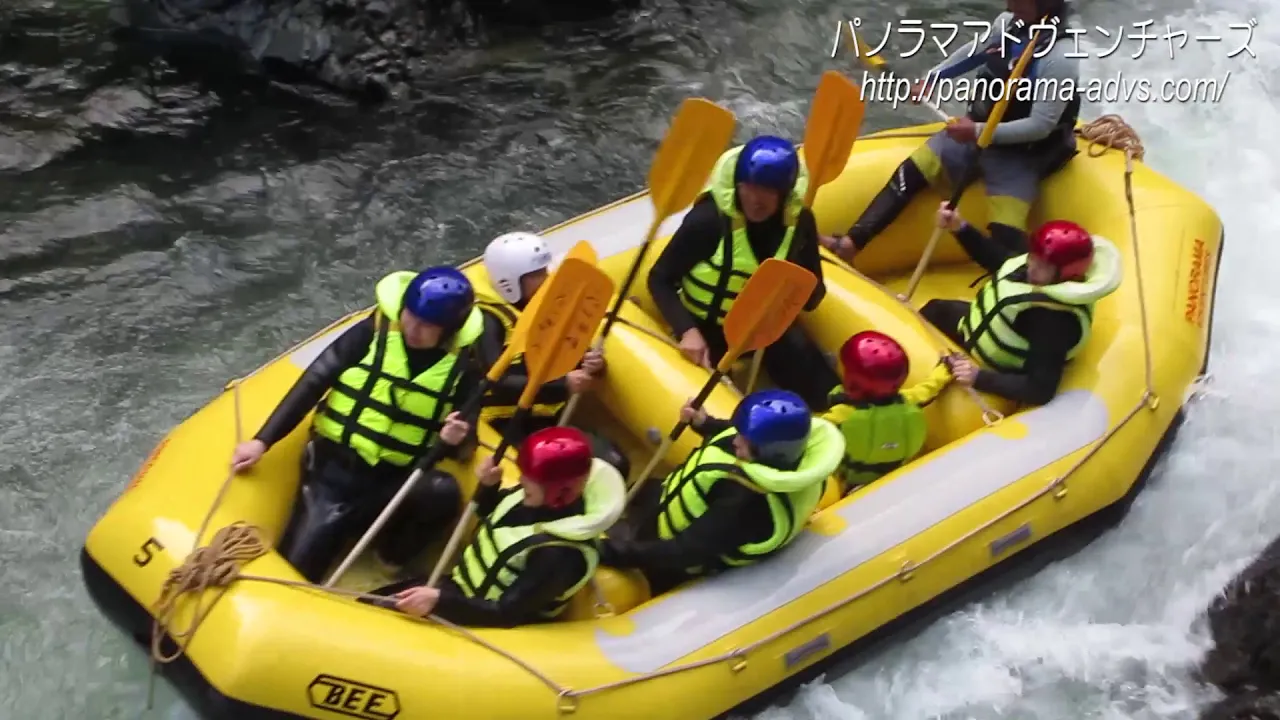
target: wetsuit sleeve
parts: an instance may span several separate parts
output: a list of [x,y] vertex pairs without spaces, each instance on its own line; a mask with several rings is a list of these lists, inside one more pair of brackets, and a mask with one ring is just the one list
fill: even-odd
[[[516,406],[528,380],[526,365],[518,358],[499,379],[490,390],[486,404],[500,406]],[[490,313],[484,313],[485,331],[479,346],[479,362],[483,369],[481,377],[486,373],[500,357],[506,345],[507,331],[500,321]],[[534,402],[545,404],[553,404],[567,401],[569,394],[567,380],[564,377],[545,383],[538,392]]]
[[[992,138],[992,145],[1000,145],[1033,142],[1046,138],[1057,129],[1058,124],[1072,99],[1067,89],[1074,91],[1078,80],[1078,64],[1076,59],[1065,57],[1058,51],[1052,49],[1043,57],[1036,59],[1036,89],[1030,113],[1026,118],[1001,122],[996,128]],[[976,123],[975,132],[981,134],[986,123]]]
[[911,387],[901,391],[901,395],[907,402],[920,407],[926,406],[935,400],[953,379],[952,373],[945,363],[939,363],[925,380]]
[[477,504],[476,517],[489,517],[504,497],[518,488],[502,489],[500,485],[490,486],[481,485],[477,483],[477,488],[473,498]]
[[513,627],[539,620],[539,613],[580,579],[586,570],[585,560],[579,549],[557,546],[537,548],[529,552],[524,569],[508,589],[495,601],[466,596],[451,582],[443,584],[435,610],[435,614],[459,625],[483,627]]
[[679,292],[683,278],[701,261],[709,259],[714,253],[721,238],[722,223],[720,214],[709,194],[704,194],[689,211],[650,271],[647,285],[655,304],[677,338],[695,325],[694,318],[680,301]]
[[619,568],[641,568],[647,570],[679,571],[689,568],[715,564],[720,556],[746,543],[742,518],[749,514],[750,505],[759,494],[732,480],[726,479],[715,484],[707,498],[708,510],[686,529],[669,540],[630,541],[626,540],[609,540],[607,553],[608,563]]
[[953,233],[959,243],[972,260],[989,273],[995,274],[999,269],[1012,255],[999,243],[968,222],[964,222],[960,230]]
[[368,351],[374,336],[374,322],[371,314],[346,330],[316,357],[286,395],[254,437],[269,448],[293,431],[306,415],[315,408],[342,372],[358,363]]
[[974,386],[978,391],[993,394],[1028,405],[1042,405],[1049,402],[1056,393],[1065,369],[1068,351],[1080,340],[1080,323],[1071,312],[1041,308],[1032,308],[1022,312],[1017,319],[1015,328],[1027,341],[1030,347],[1023,373],[1015,374],[983,369],[979,371]]
[[813,273],[818,282],[803,309],[806,313],[816,309],[826,294],[826,290],[820,254],[816,220],[812,212],[805,207],[799,214],[793,239],[797,248],[793,262]]
[[732,422],[722,419],[709,416],[699,425],[690,424],[690,429],[705,438],[711,438],[731,428]]

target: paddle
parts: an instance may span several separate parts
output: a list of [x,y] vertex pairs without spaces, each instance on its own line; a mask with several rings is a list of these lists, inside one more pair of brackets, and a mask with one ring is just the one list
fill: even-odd
[[[648,180],[650,199],[654,207],[654,216],[635,258],[608,314],[603,328],[592,349],[600,351],[617,318],[662,223],[670,216],[693,203],[702,191],[713,168],[730,143],[736,120],[731,112],[703,98],[689,98],[682,103],[651,164]],[[575,393],[569,400],[561,415],[561,424],[566,424],[581,398]]]
[[[532,313],[526,310],[516,325],[526,324],[526,334],[513,333],[523,342],[524,361],[527,369],[527,383],[518,403],[518,408],[493,456],[495,462],[501,462],[508,447],[530,413],[535,398],[542,384],[548,380],[560,377],[574,369],[583,357],[591,336],[604,317],[613,287],[612,280],[599,269],[580,258],[569,257],[564,260],[538,294],[543,298]],[[454,554],[477,509],[477,502],[472,499],[454,530],[427,583],[428,587],[435,587]]]
[[[811,105],[802,150],[809,179],[809,184],[803,202],[804,207],[810,208],[820,187],[836,179],[844,170],[864,117],[866,108],[857,86],[837,71],[829,70],[823,74]],[[749,394],[754,388],[761,368],[764,352],[762,347],[754,355],[746,388]]]
[[[1006,91],[993,108],[977,141],[977,151],[953,190],[948,206],[952,211],[956,208],[972,176],[978,171],[981,154],[991,143],[995,131],[1014,95],[1014,91]],[[944,229],[940,226],[935,228],[911,277],[905,292],[900,296],[905,300],[909,300],[917,287],[929,262]],[[1020,56],[1006,83],[1006,88],[1016,83],[1023,75],[1032,58],[1041,31],[1037,30]]]
[[[775,343],[798,316],[817,284],[817,276],[800,266],[774,258],[767,258],[750,278],[725,318],[724,333],[728,349],[692,403],[694,409],[701,408],[716,384],[742,353]],[[629,502],[689,424],[681,420],[665,438],[629,490],[627,497]]]
[[[478,387],[460,410],[462,417],[471,417],[479,409],[488,390],[500,379],[524,348],[526,338],[541,300],[546,294],[541,291],[550,285],[555,276],[554,272],[529,302],[512,331],[503,352],[488,371]],[[337,568],[325,582],[325,587],[331,587],[340,579],[369,544],[426,471],[440,461],[450,447],[438,440],[416,465],[413,471],[394,497]],[[589,253],[594,254],[588,242],[582,241],[571,250],[565,259]]]
[[[893,68],[880,55],[873,55],[866,52],[866,44],[861,41],[851,23],[846,21],[844,25],[848,29],[855,55],[863,65],[873,72],[887,72],[894,74]],[[937,105],[926,97],[921,97],[919,103],[929,109],[940,119],[944,121],[951,121],[949,115]]]

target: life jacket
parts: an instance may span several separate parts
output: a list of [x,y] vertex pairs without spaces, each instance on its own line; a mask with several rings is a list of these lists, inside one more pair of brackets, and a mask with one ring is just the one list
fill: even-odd
[[844,453],[844,439],[834,425],[820,418],[813,417],[805,451],[796,470],[781,470],[759,463],[743,461],[734,455],[733,440],[738,431],[731,428],[719,433],[692,453],[683,465],[665,478],[660,497],[658,519],[658,537],[668,541],[687,529],[708,510],[707,498],[716,484],[723,481],[738,482],[763,495],[768,504],[773,529],[765,540],[727,549],[719,558],[725,566],[747,566],[783,548],[798,536],[823,495],[827,478],[837,469]]
[[341,373],[314,414],[313,427],[316,434],[338,444],[349,447],[371,466],[384,462],[401,467],[410,465],[438,435],[445,417],[454,408],[454,395],[465,364],[458,359],[481,335],[484,319],[474,307],[463,325],[452,337],[448,350],[439,361],[416,376],[412,376],[399,322],[404,294],[415,273],[403,271],[388,274],[376,286],[375,332],[369,348],[361,360]]
[[[487,287],[482,288],[477,283],[476,290],[476,307],[481,311],[493,317],[500,322],[508,340],[520,316],[521,310],[499,297]],[[518,408],[514,405],[505,405],[491,404],[492,393],[488,393],[481,409],[480,418],[487,421],[504,420],[512,418]],[[553,417],[562,410],[566,403],[563,401],[555,403],[536,403],[530,407],[533,415],[539,417]],[[523,363],[523,352],[513,357],[512,366]]]
[[[1020,36],[1018,41],[1005,43],[1003,54],[999,50],[1001,40],[997,39],[993,46],[997,51],[985,55],[986,61],[978,72],[975,81],[973,98],[966,114],[976,122],[985,122],[1002,96],[1001,92],[1032,33],[1029,25],[1012,33]],[[1043,57],[1031,57],[1023,76],[1027,85],[1015,85],[1013,89],[1003,91],[1010,99],[1001,121],[1005,123],[1030,117],[1034,102],[1050,91],[1059,92],[1057,87],[1043,89],[1035,86],[1038,62],[1051,50],[1055,40],[1054,33],[1042,31],[1033,53],[1039,53]],[[1042,139],[1026,143],[1004,144],[999,147],[1040,154],[1050,150],[1058,150],[1067,143],[1073,151],[1075,146],[1072,134],[1081,110],[1081,93],[1076,91],[1052,132]],[[993,28],[993,33],[999,33],[999,28]]]
[[584,510],[581,514],[533,525],[509,527],[498,524],[506,514],[524,501],[524,489],[517,489],[504,495],[492,513],[480,522],[474,539],[464,550],[451,575],[453,582],[466,597],[478,597],[497,603],[525,568],[529,553],[543,547],[566,547],[581,551],[587,570],[577,581],[537,614],[548,619],[558,616],[577,592],[588,583],[599,563],[598,539],[621,517],[626,501],[625,484],[619,472],[603,460],[594,458],[591,473],[583,492]]
[[916,456],[923,447],[927,434],[927,425],[922,407],[910,402],[900,393],[887,400],[877,402],[854,400],[844,393],[842,387],[838,386],[828,395],[833,405],[847,406],[848,412],[839,426],[845,442],[845,450],[839,468],[839,476],[846,491],[868,484],[897,469],[906,461]]
[[1040,307],[1073,313],[1080,326],[1080,340],[1068,351],[1067,360],[1073,359],[1087,345],[1090,335],[1095,303],[1116,290],[1122,278],[1119,251],[1107,239],[1094,235],[1094,260],[1082,281],[1068,281],[1042,286],[1029,285],[1024,279],[1028,256],[1024,254],[1007,260],[981,289],[957,327],[965,348],[990,368],[1004,372],[1019,373],[1024,367],[1030,346],[1027,340],[1017,332],[1015,324],[1018,316],[1026,309]]
[[[719,246],[710,258],[698,262],[682,280],[681,302],[696,319],[703,322],[712,320],[720,326],[748,280],[760,264],[751,247],[748,236],[745,218],[737,207],[734,177],[737,160],[743,148],[739,146],[724,153],[716,163],[704,192],[710,194],[724,221],[725,228]],[[785,261],[790,253],[796,225],[808,184],[808,174],[802,162],[797,182],[783,205],[784,234],[774,257]]]

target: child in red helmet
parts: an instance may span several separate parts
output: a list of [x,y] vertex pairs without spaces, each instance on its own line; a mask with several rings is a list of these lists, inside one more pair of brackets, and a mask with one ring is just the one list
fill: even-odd
[[625,484],[619,472],[605,461],[594,458],[590,441],[582,431],[569,427],[554,427],[533,432],[521,445],[517,460],[521,475],[519,486],[500,491],[502,469],[486,458],[478,471],[477,515],[483,518],[471,543],[463,551],[447,580],[437,589],[427,587],[419,580],[387,587],[376,593],[394,596],[397,610],[419,617],[432,613],[460,625],[507,627],[553,619],[563,612],[572,597],[589,582],[599,562],[598,539],[619,519],[625,505]]
[[922,408],[932,402],[953,379],[951,366],[969,362],[962,359],[943,359],[923,382],[903,390],[902,385],[909,374],[909,358],[902,346],[888,335],[874,331],[864,331],[853,335],[840,349],[840,360],[843,382],[830,392],[829,401],[832,405],[823,417],[839,427],[845,439],[845,454],[839,473],[845,493],[866,485],[896,469],[919,453],[924,443],[927,430]]
[[1123,276],[1118,249],[1105,238],[1090,235],[1083,227],[1066,220],[1047,221],[1031,235],[1027,254],[1014,254],[969,224],[943,202],[937,216],[938,225],[950,230],[973,260],[992,275],[972,303],[960,300],[932,300],[921,309],[921,314],[979,360],[983,368],[967,367],[956,373],[956,382],[1030,406],[1047,403],[1055,396],[1067,362],[1080,354],[1089,339],[1096,303],[1117,289]]

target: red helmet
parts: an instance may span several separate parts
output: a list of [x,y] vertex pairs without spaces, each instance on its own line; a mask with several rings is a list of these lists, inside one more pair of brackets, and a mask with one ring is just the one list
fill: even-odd
[[1044,224],[1031,236],[1029,253],[1046,261],[1058,269],[1060,280],[1073,280],[1084,276],[1092,262],[1094,249],[1091,236],[1084,228],[1073,222],[1062,220],[1055,220]]
[[582,431],[571,427],[553,427],[533,432],[522,444],[518,453],[517,464],[524,478],[542,487],[545,492],[545,502],[548,507],[559,508],[569,505],[580,496],[586,479],[592,468],[593,454],[589,439]]
[[840,361],[843,372],[843,386],[847,394],[853,399],[876,399],[890,396],[897,392],[907,377],[909,369],[909,359],[903,347],[891,337],[877,331],[865,331],[853,335],[841,348]]

